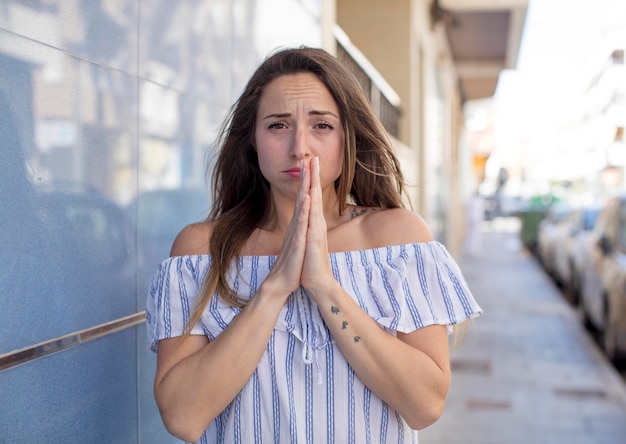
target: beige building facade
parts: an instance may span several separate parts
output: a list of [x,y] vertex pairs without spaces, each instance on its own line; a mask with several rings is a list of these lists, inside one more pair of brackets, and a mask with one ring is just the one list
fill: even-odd
[[394,139],[410,186],[410,199],[414,209],[426,219],[436,238],[446,243],[452,251],[458,251],[464,236],[464,204],[476,187],[475,156],[484,154],[467,142],[464,132],[464,105],[468,102],[493,96],[500,71],[515,68],[527,7],[527,1],[515,0],[504,1],[472,0],[457,1],[403,0],[384,2],[373,0],[336,0],[334,12],[336,25],[346,34],[352,43],[366,57],[399,97],[399,130]]

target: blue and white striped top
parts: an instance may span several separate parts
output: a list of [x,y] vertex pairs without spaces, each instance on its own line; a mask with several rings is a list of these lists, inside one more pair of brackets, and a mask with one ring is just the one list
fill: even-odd
[[[282,310],[265,352],[254,374],[233,401],[206,429],[199,443],[385,443],[417,443],[417,432],[409,428],[403,419],[360,381],[334,342],[317,307],[301,287],[291,295]],[[479,315],[482,311],[470,292],[459,268],[442,244],[432,241],[356,251],[331,253],[329,257],[334,275],[345,290],[382,328],[391,333],[412,331],[431,324],[452,325]],[[159,340],[182,335],[204,277],[211,262],[210,255],[169,257],[160,264],[152,282],[147,301],[147,320],[150,348],[156,352]],[[276,256],[244,256],[239,258],[240,273],[232,272],[231,287],[242,297],[252,297],[275,263]],[[229,306],[220,297],[213,297],[191,334],[204,334],[213,340],[228,326],[240,309]]]

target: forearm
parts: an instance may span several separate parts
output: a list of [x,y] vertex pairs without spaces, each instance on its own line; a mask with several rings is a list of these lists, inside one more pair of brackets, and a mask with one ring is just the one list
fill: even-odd
[[247,382],[256,368],[265,350],[285,298],[278,297],[260,289],[248,304],[218,337],[175,364],[163,376],[157,375],[155,382],[155,397],[166,427],[175,435],[190,441],[197,439],[212,420],[223,411]]
[[[443,332],[445,341],[440,348],[445,348],[445,361],[441,358],[444,354],[440,352],[437,360],[413,344],[409,344],[386,332],[367,314],[352,299],[338,284],[317,291],[313,296],[335,341],[361,381],[379,397],[400,413],[412,428],[422,428],[434,422],[441,413],[449,385],[450,374],[447,359],[447,336]],[[441,341],[441,332],[437,332],[436,337]]]

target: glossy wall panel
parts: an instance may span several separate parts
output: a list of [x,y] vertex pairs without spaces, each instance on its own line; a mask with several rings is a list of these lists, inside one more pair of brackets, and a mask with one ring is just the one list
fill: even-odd
[[[137,164],[138,168],[137,195],[128,203],[127,210],[137,234],[138,280],[137,304],[144,307],[150,282],[160,262],[169,256],[170,249],[177,234],[187,224],[207,219],[211,204],[205,177],[206,163],[211,141],[215,138],[225,109],[194,98],[169,87],[142,80],[140,84],[140,132],[138,142]],[[164,111],[154,104],[167,102],[168,106]]]
[[81,332],[143,311],[150,282],[160,261],[167,257],[174,237],[185,225],[206,218],[211,204],[205,176],[206,164],[212,160],[212,146],[225,113],[262,59],[275,47],[321,44],[321,3],[317,0],[34,0],[3,0],[0,4],[0,261],[0,358],[15,355],[19,349],[68,335],[79,341],[61,352],[0,370],[0,442],[179,443],[164,430],[152,392],[156,359],[148,349],[145,324],[108,334],[96,341],[81,343]]
[[[19,85],[1,85],[0,100],[3,113],[0,187],[2,191],[2,239],[0,253],[5,265],[1,270],[0,325],[12,333],[0,345],[1,353],[110,321],[137,311],[135,233],[123,208],[123,198],[136,184],[133,157],[122,154],[136,151],[137,126],[135,115],[136,78],[115,70],[109,70],[58,50],[0,30],[0,71],[3,79],[19,77]],[[26,57],[20,60],[7,54],[14,43],[25,54],[37,54],[36,63]]]
[[124,443],[137,442],[138,412],[136,394],[132,389],[136,384],[137,370],[135,340],[136,330],[127,330],[101,340],[95,341],[0,373],[0,443],[12,443]]
[[230,92],[231,68],[233,59],[232,36],[232,20],[233,13],[232,0],[187,0],[183,1],[141,0],[140,28],[139,76],[143,79],[191,96],[196,100],[202,100],[214,105],[228,106],[231,100]]
[[101,1],[97,0],[55,1],[29,1],[3,0],[0,6],[0,28],[33,41],[39,42],[58,50],[109,68],[136,74],[138,43],[137,22],[140,2],[132,0]]

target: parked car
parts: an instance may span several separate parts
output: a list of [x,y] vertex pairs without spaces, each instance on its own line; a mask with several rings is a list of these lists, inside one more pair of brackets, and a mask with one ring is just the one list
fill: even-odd
[[560,225],[558,233],[555,240],[553,262],[553,276],[558,285],[562,288],[567,299],[575,306],[579,306],[580,288],[580,278],[586,257],[589,257],[592,232],[602,207],[598,205],[589,205],[573,209]]
[[562,203],[554,203],[548,210],[545,217],[540,221],[537,230],[537,248],[539,258],[546,272],[552,276],[555,276],[555,258],[557,246],[561,243],[566,235],[567,227],[564,223],[568,215],[572,212],[572,208],[568,204]]
[[608,357],[615,361],[623,361],[626,357],[626,194],[612,198],[608,201],[599,215],[594,229],[589,240],[589,247],[588,262],[582,265],[581,284],[581,310],[587,323],[597,331],[602,345]]

